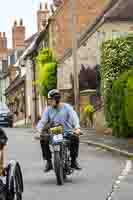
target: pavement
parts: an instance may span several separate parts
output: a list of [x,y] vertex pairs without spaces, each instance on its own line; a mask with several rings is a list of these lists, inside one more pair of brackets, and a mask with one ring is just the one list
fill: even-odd
[[91,145],[103,148],[114,153],[121,154],[119,155],[125,156],[131,159],[133,159],[133,139],[127,140],[129,139],[117,138],[113,136],[109,135],[107,135],[97,134],[95,130],[96,129],[84,129],[82,130],[84,134],[85,135],[81,136],[81,141],[88,144],[89,145]]
[[[89,146],[86,144],[81,143],[80,148],[80,155],[79,157],[83,170],[79,172],[75,171],[73,175],[69,177],[65,184],[62,186],[56,186],[56,179],[53,171],[47,174],[43,173],[44,162],[41,159],[41,155],[39,143],[33,139],[33,136],[30,129],[16,128],[18,129],[12,128],[14,129],[5,129],[6,132],[9,138],[6,154],[7,161],[14,159],[19,161],[21,165],[24,179],[24,191],[23,200],[43,200],[41,199],[50,200],[62,200],[74,199],[79,200],[83,199],[86,200],[90,199],[95,200],[107,200],[107,196],[112,192],[112,185],[115,183],[119,184],[119,188],[117,188],[115,192],[113,190],[113,200],[132,200],[133,171],[132,166],[132,161],[130,161],[130,165],[125,157],[112,154],[104,149],[98,148],[100,147]],[[119,178],[121,181],[118,182]]]

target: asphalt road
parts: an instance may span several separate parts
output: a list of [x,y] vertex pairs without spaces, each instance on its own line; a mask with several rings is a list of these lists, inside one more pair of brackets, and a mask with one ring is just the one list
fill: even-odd
[[[113,155],[110,153],[100,149],[99,148],[89,147],[87,145],[81,144],[80,151],[80,162],[83,168],[83,170],[79,172],[74,172],[73,176],[70,176],[64,186],[57,186],[55,176],[53,172],[46,174],[43,171],[44,164],[41,158],[41,154],[39,144],[38,142],[34,140],[33,135],[29,129],[21,129],[5,129],[6,132],[9,138],[7,150],[6,155],[7,160],[11,160],[14,159],[19,161],[21,165],[23,173],[24,179],[24,185],[25,189],[23,197],[23,200],[51,200],[55,199],[60,200],[82,200],[80,199],[89,200],[105,200],[109,191],[111,192],[112,184],[120,174],[122,170],[125,166],[126,162],[125,158]],[[114,200],[128,200],[132,199],[132,185],[133,181],[132,170],[130,174],[123,182],[120,188],[114,196]]]

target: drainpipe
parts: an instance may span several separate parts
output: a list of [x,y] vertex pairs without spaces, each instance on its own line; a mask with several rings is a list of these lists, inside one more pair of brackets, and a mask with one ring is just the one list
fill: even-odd
[[[34,84],[34,87],[33,86],[34,90],[34,95],[33,99],[34,103],[34,119],[33,126],[35,127],[38,120],[37,119],[37,113],[38,115],[37,110],[37,92],[35,84]],[[36,67],[34,59],[33,62],[33,79],[34,83],[35,83],[36,79]]]
[[26,108],[27,108],[26,103],[26,80],[24,80],[24,103],[25,115],[25,126],[26,124],[26,119],[27,115]]

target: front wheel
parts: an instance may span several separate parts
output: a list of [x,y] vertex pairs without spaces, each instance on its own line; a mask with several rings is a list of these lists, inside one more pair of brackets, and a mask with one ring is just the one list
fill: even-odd
[[63,164],[62,159],[60,155],[60,152],[56,151],[54,153],[54,167],[57,180],[57,185],[63,185],[64,183],[64,177],[63,168]]
[[23,180],[21,168],[18,162],[12,161],[11,161],[8,166],[7,169],[7,192],[8,190],[7,200],[22,200],[23,186]]

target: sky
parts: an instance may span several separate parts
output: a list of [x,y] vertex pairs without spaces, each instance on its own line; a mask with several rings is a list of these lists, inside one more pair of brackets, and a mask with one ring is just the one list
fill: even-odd
[[18,20],[21,18],[22,18],[26,27],[26,35],[27,37],[36,32],[37,31],[36,14],[37,10],[39,7],[40,2],[45,3],[45,2],[52,3],[52,0],[3,0],[2,2],[1,0],[0,11],[0,32],[6,32],[6,33],[8,40],[8,47],[11,48],[11,36],[12,38],[11,32],[14,20]]

